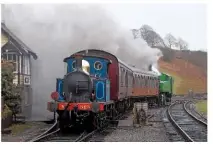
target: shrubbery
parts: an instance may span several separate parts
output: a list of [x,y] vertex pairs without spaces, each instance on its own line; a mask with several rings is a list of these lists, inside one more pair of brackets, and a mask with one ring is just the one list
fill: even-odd
[[[4,104],[1,104],[5,106],[4,107],[2,111],[4,112],[5,110],[4,109],[11,110],[13,115],[17,114],[19,111],[19,110],[21,99],[19,87],[14,84],[13,83],[14,76],[13,71],[13,63],[11,62],[2,61],[1,64],[1,82],[2,88],[1,92],[2,98],[1,98]],[[11,111],[7,111],[6,110],[7,113]],[[5,113],[4,116],[6,115]],[[7,108],[8,107],[10,108]]]
[[12,115],[12,112],[6,104],[4,104],[2,112],[2,119],[8,118],[7,117]]

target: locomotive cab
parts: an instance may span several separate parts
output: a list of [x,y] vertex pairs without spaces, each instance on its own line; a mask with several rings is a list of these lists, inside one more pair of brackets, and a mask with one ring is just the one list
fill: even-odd
[[64,61],[67,65],[67,73],[64,77],[63,79],[57,79],[56,91],[59,93],[60,99],[57,101],[67,101],[71,98],[72,102],[91,102],[92,92],[93,90],[95,97],[94,101],[95,100],[99,102],[104,102],[110,99],[110,95],[109,97],[110,91],[110,82],[108,78],[108,68],[111,62],[107,59],[98,57],[90,56],[86,56],[72,55],[69,57],[64,59]]
[[[54,100],[57,102],[81,103],[89,103],[93,101],[101,102],[105,102],[110,100],[110,82],[108,78],[108,69],[110,62],[109,60],[104,58],[92,56],[86,56],[75,54],[76,55],[71,55],[71,56],[64,59],[64,61],[67,65],[67,73],[65,74],[63,79],[58,78],[57,80],[56,87],[56,91],[59,95],[58,99]],[[88,62],[87,66],[84,66],[85,62]]]

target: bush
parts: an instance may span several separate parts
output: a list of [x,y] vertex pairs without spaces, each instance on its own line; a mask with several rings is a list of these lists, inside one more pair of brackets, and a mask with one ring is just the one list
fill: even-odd
[[1,76],[2,82],[1,80],[2,88],[1,93],[4,104],[6,104],[6,106],[8,106],[14,115],[18,113],[19,112],[19,108],[21,100],[20,91],[18,87],[14,84],[13,83],[14,76],[13,71],[13,63],[11,62],[6,61],[2,61],[1,64],[1,72],[2,70]]
[[6,104],[5,104],[2,111],[2,119],[8,118],[7,117],[12,115],[12,112]]

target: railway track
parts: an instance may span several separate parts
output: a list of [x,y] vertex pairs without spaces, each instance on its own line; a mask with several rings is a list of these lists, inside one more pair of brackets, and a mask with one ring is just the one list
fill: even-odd
[[[74,133],[64,133],[60,131],[60,128],[58,128],[58,122],[56,121],[48,130],[31,140],[28,142],[77,142],[90,141],[90,138],[96,138],[97,141],[97,137],[96,136],[100,136],[102,134],[103,136],[103,132],[106,132],[106,128],[110,128],[108,125],[107,127],[103,129],[97,129],[93,131],[88,133],[88,132]],[[119,116],[120,118],[125,117],[123,116]],[[96,137],[92,137],[94,134],[95,136]],[[117,123],[112,123],[115,124]]]
[[184,104],[187,112],[191,115],[190,116],[194,117],[194,118],[207,126],[207,118],[206,118],[200,114],[200,113],[196,111],[194,104],[192,101],[188,101],[188,102]]
[[52,126],[47,130],[38,136],[37,136],[28,142],[34,142],[39,141],[48,136],[58,132],[61,130],[55,128],[57,128],[57,123],[58,125],[57,119]]
[[55,122],[49,129],[33,139],[28,142],[75,142],[92,141],[100,141],[99,138],[101,136],[103,136],[111,131],[116,128],[118,122],[118,118],[119,119],[125,118],[129,111],[127,111],[127,112],[123,114],[119,114],[116,118],[116,120],[112,121],[103,128],[97,129],[93,131],[88,133],[88,132],[75,133],[71,133],[68,131],[70,133],[62,133],[60,129],[59,127],[58,129],[58,124],[57,119]]
[[29,141],[32,142],[80,142],[85,141],[99,130],[99,129],[93,131],[89,133],[86,132],[86,131],[79,133],[64,133],[59,130],[61,129],[56,126],[58,126],[58,122],[56,121],[48,130],[31,140]]
[[175,128],[187,142],[207,142],[207,125],[205,122],[201,120],[190,112],[188,107],[189,103],[189,101],[177,101],[168,107],[167,112],[168,118]]
[[53,124],[53,126],[45,132],[40,135],[29,142],[79,142],[84,141],[94,134],[94,133],[98,131],[99,130],[95,130],[89,133],[85,132],[77,133],[64,133],[60,131],[60,128],[57,128],[57,123],[55,124]]

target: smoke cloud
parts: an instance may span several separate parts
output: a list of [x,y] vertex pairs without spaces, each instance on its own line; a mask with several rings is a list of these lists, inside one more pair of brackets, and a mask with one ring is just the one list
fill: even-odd
[[152,49],[141,39],[133,39],[133,36],[130,30],[121,28],[117,22],[113,20],[104,8],[99,5],[91,5],[61,4],[53,5],[48,4],[39,5],[41,4],[31,5],[4,5],[3,14],[4,21],[7,27],[15,34],[38,55],[38,59],[32,61],[32,77],[33,99],[33,115],[34,119],[42,118],[46,118],[48,111],[46,111],[46,104],[50,99],[50,93],[55,90],[56,84],[56,78],[62,78],[64,74],[64,66],[63,59],[69,56],[74,52],[86,49],[101,49],[112,53],[128,64],[132,64],[141,69],[147,69],[149,64],[153,64],[156,66],[158,58],[161,56],[161,52],[157,49]]

